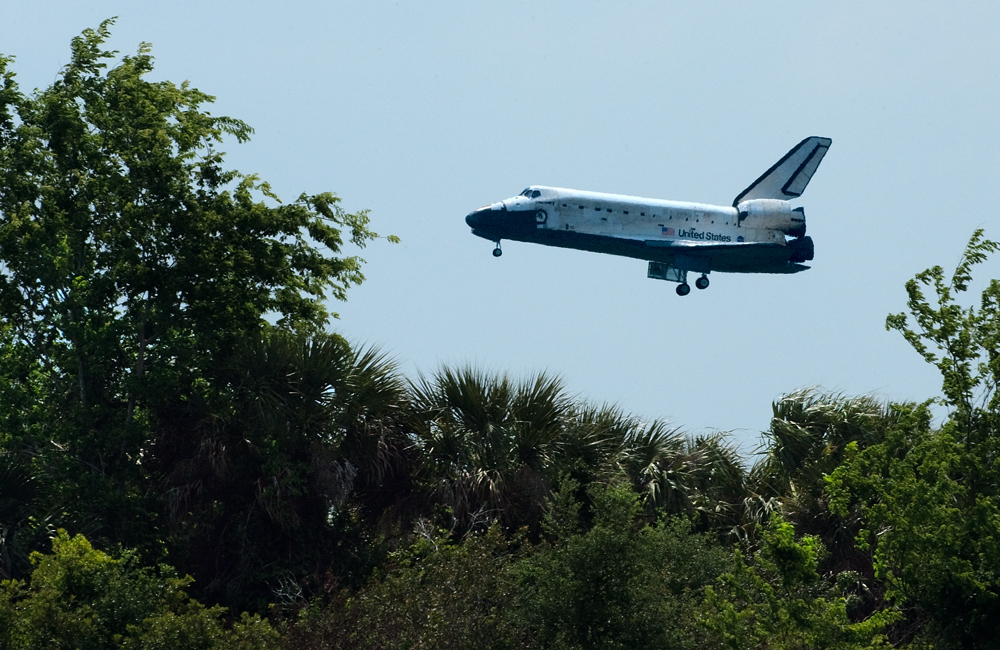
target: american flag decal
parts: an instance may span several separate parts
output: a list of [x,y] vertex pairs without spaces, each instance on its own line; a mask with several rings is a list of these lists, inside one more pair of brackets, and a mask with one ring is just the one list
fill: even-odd
[[666,227],[662,227],[662,235],[665,236],[674,236],[675,232],[673,228]]

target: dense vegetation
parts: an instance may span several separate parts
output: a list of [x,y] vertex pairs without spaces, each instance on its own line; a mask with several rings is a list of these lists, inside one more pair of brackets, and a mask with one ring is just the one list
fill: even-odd
[[360,258],[342,254],[346,239],[360,247],[376,238],[365,212],[347,214],[330,192],[281,203],[261,180],[225,169],[216,146],[227,134],[243,142],[252,132],[245,123],[205,112],[212,98],[188,86],[143,79],[152,68],[148,45],[108,69],[107,23],[73,40],[71,61],[51,88],[25,95],[16,84],[9,56],[0,62],[0,648],[764,648],[987,647],[1000,635],[1000,281],[990,281],[977,308],[960,306],[976,265],[999,248],[977,231],[952,277],[936,266],[907,283],[908,310],[886,320],[940,373],[947,420],[934,426],[928,406],[801,390],[779,398],[757,462],[748,467],[724,436],[699,437],[568,395],[558,378],[544,373],[521,380],[473,368],[448,368],[409,380],[378,349],[358,348],[332,333],[324,301],[363,280]]

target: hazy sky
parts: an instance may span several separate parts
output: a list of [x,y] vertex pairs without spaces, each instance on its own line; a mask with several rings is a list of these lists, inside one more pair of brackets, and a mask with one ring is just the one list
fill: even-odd
[[[728,430],[749,450],[769,423],[772,400],[797,388],[812,386],[897,400],[921,400],[938,394],[939,380],[898,335],[884,331],[885,315],[905,308],[904,281],[934,263],[952,269],[975,227],[1000,240],[996,193],[1000,176],[1000,3],[860,2],[504,2],[168,2],[8,2],[0,15],[0,52],[17,56],[14,68],[24,89],[48,86],[68,59],[70,38],[117,14],[111,45],[126,54],[151,41],[158,77],[191,84],[217,97],[212,113],[246,119],[257,131],[249,145],[227,144],[229,166],[260,174],[287,201],[303,192],[336,191],[350,210],[369,208],[376,231],[401,236],[400,246],[378,241],[365,250],[367,282],[351,291],[332,328],[354,341],[377,344],[395,356],[409,376],[448,364],[473,364],[522,376],[544,369],[562,375],[570,391],[595,402],[614,402],[643,417],[663,417],[693,433]],[[833,138],[833,145],[801,200],[817,250],[811,270],[792,276],[712,274],[712,288],[679,299],[672,283],[648,279],[643,261],[508,242],[500,259],[491,257],[492,243],[471,235],[463,217],[472,210],[536,184],[726,205],[793,145],[811,134]],[[1000,261],[980,269],[978,279],[1000,276]]]

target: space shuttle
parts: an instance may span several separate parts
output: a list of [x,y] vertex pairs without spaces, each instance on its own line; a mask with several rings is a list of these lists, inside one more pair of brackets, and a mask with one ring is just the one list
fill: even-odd
[[699,290],[709,287],[709,272],[793,274],[810,268],[803,263],[814,259],[814,243],[806,234],[805,208],[791,204],[803,194],[833,140],[814,136],[804,139],[736,197],[730,207],[531,185],[518,195],[475,210],[465,218],[473,234],[494,242],[493,256],[502,256],[501,240],[518,241],[635,258],[648,261],[647,277],[677,283],[677,295],[689,295],[688,273],[698,274],[694,284]]

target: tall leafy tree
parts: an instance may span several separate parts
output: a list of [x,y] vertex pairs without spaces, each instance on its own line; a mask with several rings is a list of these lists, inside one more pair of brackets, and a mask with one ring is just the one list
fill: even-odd
[[[734,650],[746,648],[771,648],[785,650],[804,650],[817,647],[846,650],[887,647],[882,630],[898,616],[894,611],[880,611],[863,621],[852,622],[848,615],[848,599],[837,593],[837,589],[822,578],[819,572],[819,561],[823,546],[815,537],[807,536],[796,539],[794,527],[775,514],[762,534],[762,545],[748,560],[738,555],[735,570],[724,575],[715,587],[708,587],[708,607],[701,622],[723,639],[723,646]],[[850,582],[851,576],[843,575],[837,578],[846,578]]]
[[267,328],[267,318],[294,329],[317,330],[327,321],[324,297],[344,298],[347,288],[363,280],[360,257],[342,254],[346,241],[362,247],[374,237],[366,212],[346,213],[333,193],[303,194],[293,203],[282,203],[258,177],[226,169],[218,146],[226,135],[244,143],[253,130],[241,120],[214,116],[205,109],[214,98],[188,85],[146,79],[154,64],[148,43],[121,59],[105,48],[111,21],[72,40],[70,62],[50,87],[26,95],[17,85],[9,57],[0,57],[0,379],[4,398],[0,418],[5,445],[17,445],[35,454],[50,476],[70,477],[63,504],[129,545],[140,542],[158,508],[143,500],[152,433],[160,420],[175,417],[214,385],[213,370],[238,342]]
[[[883,442],[864,449],[848,448],[848,460],[827,479],[832,508],[841,515],[857,509],[865,522],[858,536],[861,546],[872,549],[876,574],[885,582],[887,599],[911,611],[910,623],[926,622],[920,634],[938,647],[987,647],[1000,635],[1000,442],[997,434],[1000,412],[997,382],[1000,377],[1000,280],[991,280],[983,290],[979,307],[963,307],[958,301],[970,286],[973,268],[1000,248],[977,229],[949,281],[940,266],[926,270],[907,283],[908,312],[888,316],[887,329],[900,331],[916,350],[942,373],[942,401],[949,409],[948,421],[939,429],[932,427],[928,405],[901,407],[899,423],[888,431]],[[923,293],[928,287],[934,292],[930,300]]]
[[[904,312],[888,315],[886,329],[898,331],[924,359],[938,369],[942,377],[943,402],[951,409],[950,418],[966,445],[970,447],[1000,424],[1000,294],[1000,280],[992,278],[982,292],[979,308],[962,306],[956,300],[970,288],[973,268],[1000,249],[1000,243],[986,239],[982,229],[977,229],[973,234],[950,280],[946,278],[943,268],[936,266],[919,273],[906,284],[908,314]],[[936,305],[925,297],[924,289],[933,289]]]
[[557,533],[552,545],[543,544],[510,568],[515,580],[507,614],[517,632],[515,647],[591,649],[602,648],[691,648],[714,647],[712,635],[708,635],[695,623],[705,588],[729,567],[725,550],[712,546],[706,537],[691,532],[689,523],[681,519],[669,522],[664,518],[654,526],[645,522],[638,496],[628,483],[592,484],[587,488],[595,516],[589,530],[577,533],[573,524],[581,505],[566,498],[575,486],[571,480],[560,487],[549,514],[550,532]]

